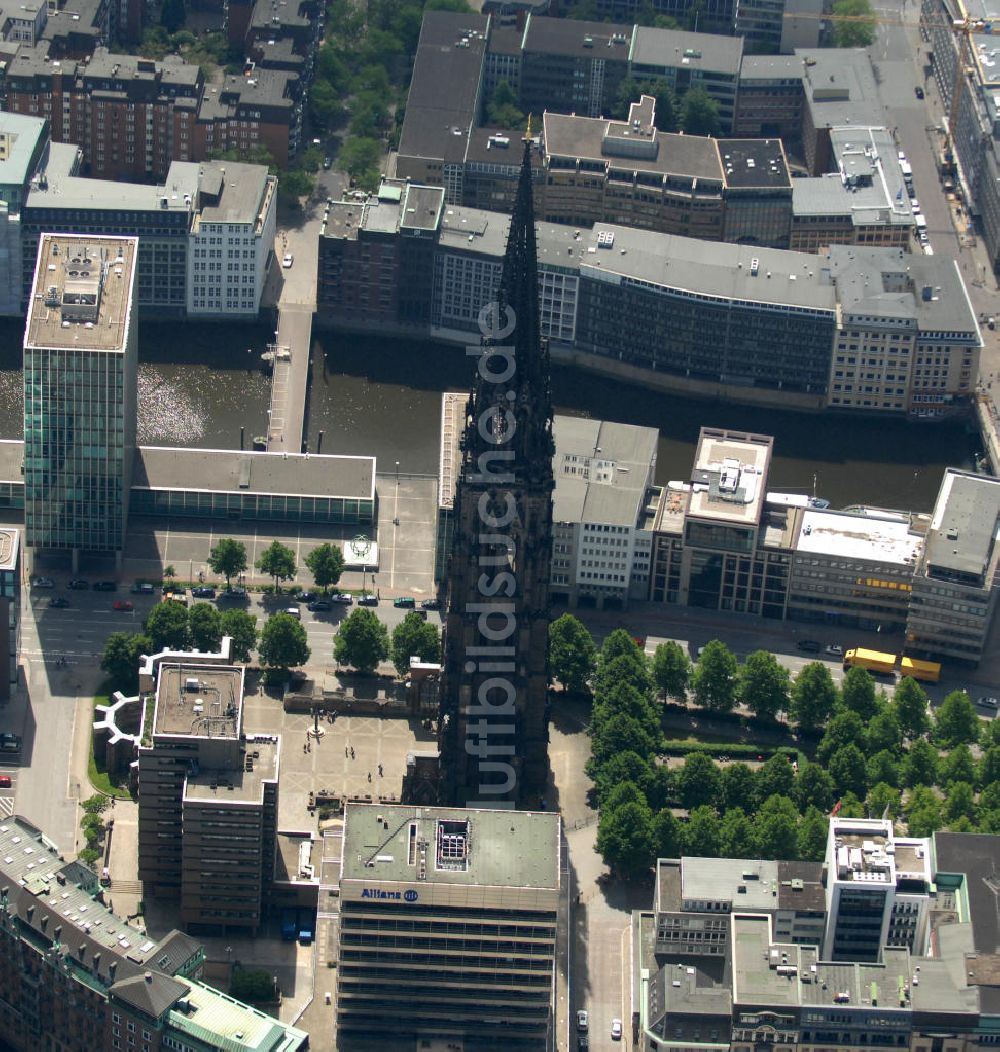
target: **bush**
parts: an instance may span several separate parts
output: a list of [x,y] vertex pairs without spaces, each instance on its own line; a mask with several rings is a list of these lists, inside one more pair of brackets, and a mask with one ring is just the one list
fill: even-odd
[[96,816],[103,812],[108,806],[108,798],[101,794],[94,794],[82,803],[82,807],[88,816]]
[[92,866],[100,856],[100,852],[96,849],[89,846],[78,853],[78,860],[87,865]]
[[684,756],[694,753],[706,753],[716,756],[762,757],[766,759],[774,755],[785,755],[802,763],[804,759],[796,748],[784,746],[762,745],[750,743],[724,742],[704,742],[692,738],[667,740],[661,746],[659,754],[669,756]]
[[233,972],[230,984],[230,994],[239,1000],[254,1002],[271,1002],[275,1000],[275,989],[273,979],[268,972],[261,970],[245,970],[237,967]]

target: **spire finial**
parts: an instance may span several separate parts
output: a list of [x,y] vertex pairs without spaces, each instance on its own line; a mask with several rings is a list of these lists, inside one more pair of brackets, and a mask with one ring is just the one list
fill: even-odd
[[532,134],[532,116],[529,112],[527,119],[526,136],[526,140],[531,140]]

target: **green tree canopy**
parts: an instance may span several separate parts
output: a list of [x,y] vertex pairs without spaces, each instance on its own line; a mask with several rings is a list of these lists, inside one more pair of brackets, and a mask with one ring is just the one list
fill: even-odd
[[706,804],[692,810],[684,827],[684,855],[696,857],[719,857],[721,828],[720,820],[714,809]]
[[620,628],[614,630],[605,637],[600,650],[600,663],[603,667],[621,656],[639,657],[643,659],[643,654],[635,640],[627,630]]
[[309,552],[304,561],[306,566],[312,575],[316,585],[326,590],[338,584],[345,566],[343,553],[339,547],[328,542],[324,542]]
[[883,782],[873,786],[869,791],[866,803],[866,808],[871,818],[881,818],[883,814],[890,818],[894,818],[898,815],[900,808],[900,790]]
[[978,740],[980,731],[979,719],[974,705],[965,691],[957,690],[948,694],[937,711],[933,737],[941,745],[947,748],[963,743],[973,743]]
[[967,782],[957,781],[949,785],[947,795],[944,802],[944,815],[949,823],[953,823],[962,816],[966,817],[971,823],[975,823],[977,815],[973,786]]
[[262,552],[255,565],[260,572],[273,578],[276,591],[281,581],[293,579],[297,569],[295,561],[295,552],[275,539],[269,547]]
[[549,626],[549,657],[551,674],[561,682],[567,691],[585,692],[596,667],[596,646],[588,629],[572,614],[564,613]]
[[692,687],[695,701],[700,706],[715,711],[729,711],[735,706],[738,669],[737,659],[723,642],[717,639],[709,642],[703,649],[696,663],[692,679]]
[[677,642],[671,640],[657,646],[652,659],[652,677],[657,692],[662,696],[682,701],[686,701],[686,694],[692,671],[690,659],[684,650]]
[[821,764],[828,764],[833,754],[846,745],[853,744],[862,747],[865,737],[865,726],[860,716],[852,710],[840,710],[830,721],[816,751],[817,761]]
[[248,564],[246,547],[244,543],[232,538],[222,538],[211,549],[208,559],[208,564],[212,571],[225,577],[227,590],[231,587],[231,580],[246,571]]
[[222,635],[221,615],[215,607],[208,603],[195,603],[189,610],[189,629],[191,642],[195,649],[205,652],[212,652],[218,650]]
[[875,715],[877,704],[876,684],[874,678],[868,670],[854,665],[845,672],[841,685],[841,699],[844,707],[858,714],[862,720],[867,721]]
[[646,698],[650,697],[652,686],[648,663],[644,655],[635,648],[631,653],[623,653],[607,661],[602,658],[598,660],[597,670],[593,678],[593,692],[596,698],[606,697],[620,685],[624,684],[629,685],[640,692]]
[[722,816],[720,826],[720,856],[730,858],[742,858],[753,857],[756,853],[757,842],[754,825],[741,808],[734,808],[725,811]]
[[828,814],[815,807],[810,806],[805,811],[799,824],[798,833],[798,857],[805,860],[819,862],[825,858],[825,854],[828,835],[829,818]]
[[905,806],[908,835],[916,837],[927,837],[943,826],[944,822],[940,800],[933,790],[925,786],[918,786],[909,793]]
[[722,766],[719,782],[719,800],[722,811],[734,808],[738,808],[749,814],[756,810],[756,800],[757,782],[753,771],[747,764],[738,762]]
[[888,750],[881,750],[868,758],[866,765],[868,784],[873,785],[883,782],[894,787],[899,787],[901,783],[901,760]]
[[653,863],[653,817],[648,805],[632,802],[612,810],[602,810],[599,819],[596,844],[598,852],[612,871],[626,877],[636,877],[647,871]]
[[657,712],[647,696],[627,682],[622,681],[595,698],[589,730],[593,738],[599,736],[603,729],[605,723],[615,715],[627,715],[636,719],[650,738],[657,743],[660,739],[660,726]]
[[159,603],[153,606],[146,618],[145,630],[151,641],[154,652],[164,649],[185,649],[189,644],[189,616],[187,607],[182,603],[172,600]]
[[709,757],[702,753],[693,753],[688,755],[683,766],[676,774],[677,791],[684,807],[690,811],[702,805],[713,805],[717,803],[720,776],[717,766]]
[[242,610],[236,609],[228,609],[221,614],[221,628],[224,636],[229,636],[232,640],[232,656],[234,660],[241,662],[249,662],[252,650],[256,647],[257,641],[256,617]]
[[358,607],[342,622],[334,641],[334,657],[338,663],[352,666],[362,673],[369,674],[373,672],[381,661],[387,660],[389,653],[389,641],[387,629],[370,608]]
[[681,104],[680,126],[686,134],[717,137],[722,133],[722,126],[718,103],[703,88],[691,88],[684,94]]
[[486,107],[487,121],[489,125],[500,128],[521,130],[525,128],[526,120],[525,115],[518,106],[518,99],[510,85],[506,80],[500,80],[497,85]]
[[800,768],[791,794],[803,812],[812,806],[825,814],[829,811],[836,799],[836,787],[828,771],[818,763],[806,762]]
[[803,667],[795,679],[792,690],[790,713],[802,733],[813,734],[825,724],[834,711],[837,701],[837,690],[827,666],[821,662],[812,662]]
[[836,751],[830,759],[828,767],[838,791],[842,794],[852,792],[863,800],[867,791],[867,771],[864,755],[856,744],[848,744]]
[[901,778],[904,786],[912,788],[918,786],[929,786],[935,784],[937,780],[938,754],[936,749],[926,739],[920,738],[912,743],[908,753],[904,758],[901,768]]
[[646,758],[630,750],[611,756],[594,775],[595,793],[599,805],[603,805],[603,801],[616,786],[628,782],[632,782],[641,788],[651,779],[652,766]]
[[773,720],[779,712],[788,709],[791,683],[788,671],[777,660],[774,655],[765,650],[757,650],[748,655],[739,671],[737,687],[737,699],[759,718]]
[[971,784],[976,781],[976,765],[968,745],[963,743],[951,750],[947,756],[939,762],[938,775],[938,784],[946,788],[955,782],[965,782]]
[[357,185],[373,190],[378,185],[380,165],[383,153],[382,143],[376,138],[351,135],[343,142],[338,155],[339,166],[348,172]]
[[657,741],[648,732],[637,719],[630,715],[619,713],[605,721],[599,734],[594,735],[592,746],[592,762],[596,769],[621,752],[632,751],[651,760],[656,751]]
[[656,813],[653,826],[653,843],[656,858],[679,858],[682,852],[683,842],[683,829],[680,822],[669,808],[663,807]]
[[275,1000],[275,990],[274,981],[270,973],[264,970],[252,970],[240,968],[234,968],[230,984],[230,991],[231,996],[245,1002],[269,1003]]
[[623,782],[611,789],[602,803],[602,811],[613,811],[627,803],[637,803],[646,806],[648,802],[642,790],[634,782]]
[[405,678],[409,671],[411,657],[416,657],[423,662],[439,662],[441,654],[440,633],[436,625],[423,619],[418,611],[409,611],[392,633],[390,655],[399,676]]
[[764,802],[755,819],[755,829],[758,857],[766,859],[796,859],[798,850],[798,832],[799,814],[794,804],[787,796],[773,795]]
[[978,767],[976,781],[981,789],[993,783],[1000,783],[1000,746],[990,746],[984,751]]
[[756,771],[757,795],[758,802],[762,802],[775,795],[791,796],[795,779],[795,773],[789,756],[783,753],[775,753]]
[[929,720],[927,696],[920,684],[911,677],[903,677],[899,682],[894,693],[892,705],[903,733],[909,738],[914,739],[925,733],[929,726]]
[[258,650],[261,664],[269,668],[285,670],[303,665],[308,662],[311,652],[307,642],[306,630],[299,620],[284,612],[280,612],[271,616],[265,623],[261,632]]
[[106,640],[100,667],[109,676],[113,689],[121,691],[125,696],[132,696],[138,693],[139,685],[138,676],[139,662],[142,656],[154,652],[152,642],[148,636],[138,633],[115,632]]
[[876,27],[875,14],[870,0],[835,0],[833,5],[832,36],[833,46],[839,48],[865,48],[874,43],[876,36]]
[[897,756],[901,751],[903,740],[903,732],[900,726],[896,710],[890,705],[883,705],[868,723],[866,738],[866,752],[871,755],[885,750]]

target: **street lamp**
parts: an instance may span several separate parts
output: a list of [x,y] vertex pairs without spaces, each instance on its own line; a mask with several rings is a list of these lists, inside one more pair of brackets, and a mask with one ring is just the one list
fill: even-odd
[[396,482],[397,487],[399,483],[399,473],[400,461],[396,459],[395,464]]

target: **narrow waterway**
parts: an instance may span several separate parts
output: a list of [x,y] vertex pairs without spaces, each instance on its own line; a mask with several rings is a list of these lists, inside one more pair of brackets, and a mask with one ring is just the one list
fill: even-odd
[[[770,487],[811,493],[815,491],[835,504],[867,503],[929,511],[945,466],[969,467],[979,442],[960,424],[920,426],[903,421],[815,416],[706,402],[625,384],[558,366],[552,371],[555,411],[657,427],[660,431],[657,475],[660,482],[687,476],[701,425],[743,429],[776,436]],[[467,389],[473,371],[462,349],[424,340],[392,339],[317,331],[314,337],[307,429],[309,448],[315,451],[322,431],[322,452],[375,455],[385,471],[399,461],[402,472],[437,472],[441,391]],[[268,325],[160,324],[140,325],[138,419],[139,440],[144,444],[239,448],[241,426],[246,444],[265,430],[270,380],[259,368],[259,357],[272,333]],[[21,362],[23,322],[7,319],[0,323],[0,438],[20,438],[23,432]]]

